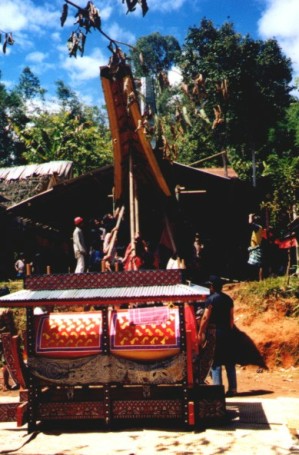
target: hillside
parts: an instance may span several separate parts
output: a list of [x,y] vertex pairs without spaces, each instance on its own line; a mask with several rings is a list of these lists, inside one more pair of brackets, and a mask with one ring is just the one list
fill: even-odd
[[265,283],[245,283],[229,284],[224,286],[224,291],[228,293],[233,299],[235,304],[235,321],[238,328],[246,333],[254,342],[263,356],[266,363],[269,369],[280,368],[287,368],[299,366],[299,317],[298,310],[299,306],[297,277],[291,280],[289,287],[284,286],[282,279],[276,280],[265,280]]

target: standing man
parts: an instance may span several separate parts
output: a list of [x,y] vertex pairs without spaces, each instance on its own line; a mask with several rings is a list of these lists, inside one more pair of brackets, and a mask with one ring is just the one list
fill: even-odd
[[24,278],[25,274],[25,261],[24,254],[22,253],[20,253],[19,257],[15,263],[14,266],[17,273],[16,272],[16,277],[19,278]]
[[87,253],[87,250],[82,229],[83,221],[84,220],[80,217],[75,217],[74,220],[75,228],[73,232],[73,243],[74,255],[76,259],[77,262],[75,270],[75,273],[83,273],[85,270],[85,257]]
[[205,334],[208,324],[214,324],[216,329],[216,340],[214,357],[211,369],[212,377],[214,385],[222,385],[222,365],[225,365],[228,383],[228,390],[225,396],[235,396],[237,393],[237,386],[236,371],[234,359],[234,348],[232,338],[234,323],[234,307],[233,300],[226,294],[222,292],[222,280],[216,276],[210,276],[209,280],[210,290],[210,294],[205,303],[205,309],[200,324],[198,335],[199,345],[202,346],[205,340]]
[[257,277],[260,282],[263,278],[263,252],[262,248],[263,234],[263,229],[261,224],[261,220],[259,216],[254,214],[249,214],[249,218],[248,221],[251,228],[251,234],[250,245],[248,249],[249,255],[248,263],[253,270],[254,275],[253,277],[255,280]]

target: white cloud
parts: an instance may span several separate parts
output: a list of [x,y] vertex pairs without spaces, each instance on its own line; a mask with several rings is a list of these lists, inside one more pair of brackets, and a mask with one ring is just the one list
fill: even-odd
[[29,53],[26,57],[26,61],[36,63],[40,63],[44,61],[47,57],[47,54],[40,52],[31,52],[33,53]]
[[109,37],[114,40],[123,42],[124,43],[131,44],[131,45],[136,42],[136,37],[134,34],[127,30],[122,29],[117,23],[112,23],[114,24],[110,25],[106,32]]
[[176,11],[180,9],[189,0],[150,0],[148,3],[150,10],[154,11],[167,12]]
[[53,27],[56,28],[60,25],[59,23],[60,11],[49,3],[42,6],[38,6],[29,0],[0,0],[0,8],[1,12],[0,21],[0,29],[1,29],[7,32],[27,31],[44,33],[45,28]]
[[266,8],[258,24],[260,34],[263,39],[274,38],[277,40],[285,55],[292,60],[294,72],[299,76],[299,28],[298,24],[299,12],[299,0],[267,0],[266,4]]
[[104,21],[108,20],[111,16],[113,11],[113,7],[108,5],[107,5],[102,8],[98,8],[100,9],[100,16],[102,21]]
[[14,83],[12,81],[8,80],[1,80],[1,83],[3,83],[7,89],[12,89],[14,85]]
[[51,37],[52,41],[59,42],[61,41],[61,37],[60,33],[56,32],[53,32],[51,35]]
[[32,114],[37,113],[40,111],[42,112],[46,111],[50,113],[58,113],[61,107],[57,98],[58,97],[49,97],[49,98],[44,101],[43,101],[39,99],[35,99],[28,101],[26,105],[28,112],[28,113]]
[[0,0],[0,7],[1,11],[0,22],[0,28],[7,32],[14,32],[22,29],[26,27],[27,19],[25,15],[19,13],[18,2],[8,1],[4,0]]
[[40,76],[49,70],[56,68],[55,67],[55,62],[51,63],[46,61],[47,57],[48,59],[48,55],[49,54],[36,51],[37,52],[32,52],[26,55],[25,60],[27,62],[29,62],[31,71],[35,74]]
[[169,81],[171,85],[177,85],[181,83],[183,78],[182,79],[182,75],[180,69],[176,67],[173,67],[168,73],[168,75]]
[[107,64],[107,59],[102,53],[99,49],[95,49],[91,55],[82,57],[74,58],[69,57],[63,61],[62,66],[63,68],[68,74],[73,83],[78,83],[99,77],[99,67]]

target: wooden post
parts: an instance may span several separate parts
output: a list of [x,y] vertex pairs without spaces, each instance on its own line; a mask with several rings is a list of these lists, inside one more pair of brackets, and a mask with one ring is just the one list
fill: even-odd
[[138,233],[140,233],[139,220],[139,210],[138,201],[137,184],[135,176],[133,174],[133,190],[134,208],[134,219],[135,231],[135,235]]
[[166,229],[170,240],[173,252],[174,253],[178,252],[177,251],[176,245],[173,237],[171,227],[169,223],[168,217],[166,216],[165,215],[164,220]]
[[134,246],[134,240],[136,232],[135,227],[135,215],[134,194],[134,186],[133,165],[133,160],[132,155],[130,152],[129,163],[129,195],[130,215],[130,227],[131,247],[133,250]]
[[221,156],[222,158],[224,170],[224,174],[227,178],[228,176],[227,160],[227,155],[226,151],[223,151]]
[[256,157],[255,152],[256,151],[252,150],[252,181],[253,187],[256,187]]
[[48,265],[46,268],[46,272],[48,275],[51,274],[51,266]]
[[29,276],[31,275],[31,264],[27,263],[26,266],[26,275]]

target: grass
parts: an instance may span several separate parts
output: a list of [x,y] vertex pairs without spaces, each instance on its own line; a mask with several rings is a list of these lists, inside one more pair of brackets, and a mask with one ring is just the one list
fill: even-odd
[[286,277],[275,277],[267,278],[259,282],[258,281],[242,283],[242,284],[238,289],[238,298],[251,303],[260,312],[266,311],[269,306],[269,302],[283,299],[288,301],[288,307],[286,311],[286,316],[295,317],[299,317],[299,281],[297,276],[292,276],[287,279]]
[[[14,318],[17,329],[18,332],[22,332],[25,330],[26,326],[26,310],[23,308],[12,308],[12,310],[14,314]],[[23,285],[23,280],[11,280],[7,281],[4,281],[0,282],[0,289],[3,288],[8,288],[11,294],[12,293],[21,290],[25,287]],[[1,303],[0,305],[0,314],[1,312]]]
[[23,280],[11,280],[7,281],[0,281],[0,288],[8,288],[10,292],[15,292],[23,289]]

